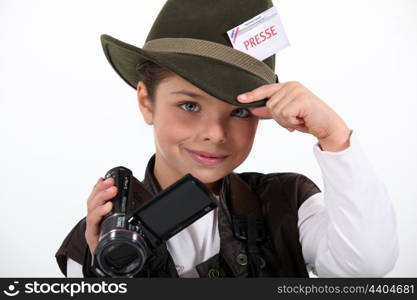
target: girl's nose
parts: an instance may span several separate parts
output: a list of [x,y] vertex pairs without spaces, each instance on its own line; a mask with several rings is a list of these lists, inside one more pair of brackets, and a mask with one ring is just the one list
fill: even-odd
[[225,143],[227,138],[227,132],[226,123],[225,125],[223,121],[218,118],[212,118],[208,117],[202,122],[201,122],[196,130],[198,130],[198,133],[200,140],[205,141],[209,141],[215,144],[218,144]]

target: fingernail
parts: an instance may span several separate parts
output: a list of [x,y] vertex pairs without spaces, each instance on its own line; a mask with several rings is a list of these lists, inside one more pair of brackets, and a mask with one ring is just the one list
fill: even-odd
[[248,98],[246,94],[242,94],[238,96],[238,99],[244,101],[248,99],[246,98]]
[[110,177],[106,179],[105,182],[105,183],[109,183],[110,182],[112,177]]

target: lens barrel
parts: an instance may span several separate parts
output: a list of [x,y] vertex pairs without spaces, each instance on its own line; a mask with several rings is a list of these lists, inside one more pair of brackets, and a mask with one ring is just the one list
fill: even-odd
[[116,229],[112,230],[102,237],[96,250],[97,263],[101,269],[110,276],[115,277],[132,277],[142,269],[147,257],[147,247],[142,235],[134,231],[123,229]]

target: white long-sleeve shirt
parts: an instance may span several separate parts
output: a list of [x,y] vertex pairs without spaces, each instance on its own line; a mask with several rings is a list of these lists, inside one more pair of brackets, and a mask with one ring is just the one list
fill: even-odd
[[[317,142],[313,147],[314,153],[322,172],[324,187],[323,191],[312,196],[305,200],[298,210],[298,225],[303,254],[308,270],[320,277],[382,277],[392,270],[398,257],[399,249],[396,220],[394,210],[384,184],[377,177],[362,148],[354,131],[350,138],[350,146],[345,150],[338,152],[323,151]],[[167,241],[167,247],[175,263],[180,277],[198,277],[195,266],[205,261],[220,252],[220,241],[216,208]],[[83,277],[81,265],[69,258],[67,262],[67,277]]]

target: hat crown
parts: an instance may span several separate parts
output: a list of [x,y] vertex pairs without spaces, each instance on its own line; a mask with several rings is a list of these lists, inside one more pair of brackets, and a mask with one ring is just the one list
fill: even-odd
[[[146,41],[163,38],[191,38],[211,41],[231,47],[232,46],[227,35],[227,31],[243,23],[273,6],[272,0],[168,0],[163,7],[157,17],[147,37]],[[275,55],[263,61],[274,70]]]
[[143,63],[150,61],[178,75],[197,87],[220,100],[236,106],[253,107],[265,105],[268,99],[263,99],[249,103],[241,103],[236,100],[237,95],[255,89],[262,85],[278,82],[278,78],[274,71],[275,55],[270,56],[262,62],[248,54],[233,48],[226,32],[248,21],[273,6],[271,0],[168,0],[159,13],[149,33],[144,46],[140,48],[124,42],[105,34],[101,36],[102,46],[107,59],[114,69],[127,84],[136,89],[138,82],[145,79],[143,75],[138,70]]

